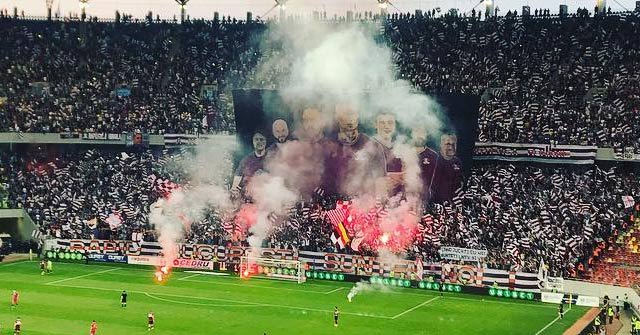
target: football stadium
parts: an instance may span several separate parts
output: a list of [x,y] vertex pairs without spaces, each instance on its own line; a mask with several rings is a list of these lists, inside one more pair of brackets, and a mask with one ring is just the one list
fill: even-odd
[[432,334],[436,335],[509,334],[536,335],[640,334],[640,0],[519,1],[371,0],[258,0],[250,1],[150,0],[143,3],[92,0],[0,1],[0,306],[0,335],[271,334]]

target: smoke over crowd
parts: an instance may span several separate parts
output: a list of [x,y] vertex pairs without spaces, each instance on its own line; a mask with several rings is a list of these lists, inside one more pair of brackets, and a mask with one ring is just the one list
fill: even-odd
[[[276,25],[264,34],[262,43],[281,43],[286,51],[285,59],[266,59],[258,67],[258,73],[268,73],[269,67],[288,62],[291,70],[279,85],[281,101],[293,112],[290,120],[278,119],[277,106],[264,106],[271,129],[256,131],[252,137],[253,152],[240,161],[229,187],[227,179],[211,177],[212,172],[230,171],[231,161],[220,157],[230,157],[235,146],[220,146],[216,143],[201,143],[193,160],[184,169],[189,172],[190,182],[156,203],[151,217],[168,261],[175,257],[176,246],[190,225],[209,205],[228,212],[245,231],[245,239],[251,247],[259,247],[292,207],[300,201],[308,201],[320,194],[336,194],[349,201],[349,210],[341,212],[333,224],[344,224],[354,238],[351,247],[356,250],[363,245],[390,258],[397,257],[414,241],[418,219],[417,214],[428,195],[422,162],[430,162],[420,153],[427,149],[427,139],[439,138],[445,126],[439,105],[396,74],[391,50],[378,40],[379,26],[332,26],[321,23],[298,23]],[[376,135],[371,137],[362,131],[363,127],[375,129]],[[377,214],[383,206],[388,213],[383,217]]]
[[169,193],[151,206],[149,220],[158,234],[158,239],[163,249],[163,263],[170,267],[174,259],[178,258],[178,243],[182,241],[191,224],[203,218],[206,210],[213,207],[223,211],[233,211],[233,205],[230,192],[226,186],[225,174],[230,174],[232,167],[231,155],[235,147],[235,143],[227,143],[214,139],[208,139],[197,146],[195,152],[175,168],[181,168],[186,174],[189,182],[175,188]]

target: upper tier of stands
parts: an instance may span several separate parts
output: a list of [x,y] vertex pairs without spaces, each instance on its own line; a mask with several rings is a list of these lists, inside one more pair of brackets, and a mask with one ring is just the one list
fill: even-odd
[[[194,133],[200,131],[235,131],[230,89],[248,87],[277,88],[287,74],[292,60],[282,44],[265,38],[266,23],[233,21],[215,22],[190,22],[180,25],[164,23],[143,23],[57,22],[20,20],[0,17],[0,95],[8,98],[0,109],[0,131],[45,132],[85,131],[108,132],[139,130],[150,133]],[[640,109],[640,39],[640,19],[636,13],[609,16],[533,17],[510,16],[481,20],[465,17],[415,18],[407,16],[396,17],[384,23],[379,40],[392,48],[400,77],[407,78],[423,91],[458,91],[482,96],[478,141],[595,145],[615,148],[619,153],[625,146],[640,151]],[[118,85],[128,85],[132,96],[116,98],[114,92]],[[34,94],[33,82],[48,82],[47,94]],[[209,99],[201,96],[202,85],[213,85],[214,93]],[[268,71],[258,71],[259,65],[269,61]],[[206,115],[208,119],[206,128],[201,121]]]

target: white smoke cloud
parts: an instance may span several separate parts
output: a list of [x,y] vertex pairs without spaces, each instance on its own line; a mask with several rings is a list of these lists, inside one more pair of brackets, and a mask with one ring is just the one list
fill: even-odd
[[381,264],[385,264],[391,266],[393,269],[393,266],[401,264],[405,262],[406,256],[402,253],[395,253],[383,247],[383,248],[379,249],[378,255],[378,259]]
[[[266,54],[255,73],[254,83],[270,83],[273,76],[279,79],[272,85],[279,88],[284,102],[291,107],[300,108],[312,105],[320,108],[323,121],[333,120],[336,103],[346,102],[359,110],[361,127],[365,116],[371,117],[378,112],[384,111],[394,114],[401,129],[408,129],[417,124],[424,125],[430,135],[438,137],[443,125],[440,108],[435,101],[415,90],[410,82],[398,79],[390,48],[375,41],[380,29],[376,24],[362,25],[335,26],[324,23],[298,23],[272,25],[262,37],[262,51]],[[214,142],[197,145],[195,156],[183,165],[190,178],[190,184],[168,199],[161,199],[154,205],[150,220],[155,226],[164,249],[170,254],[189,228],[190,223],[201,219],[205,210],[211,207],[233,209],[226,186],[232,171],[230,155],[236,144]],[[314,152],[299,142],[288,142],[280,146],[277,155],[271,158],[265,167],[267,172],[253,177],[248,188],[257,209],[255,221],[249,229],[251,246],[258,248],[274,229],[274,223],[270,218],[271,214],[281,215],[303,195],[307,195],[322,175],[323,162],[315,156],[305,156],[304,152]],[[415,152],[404,143],[412,143],[410,138],[397,142],[393,152],[403,159],[405,167],[404,181],[411,192],[420,190],[419,166]],[[359,198],[372,199],[375,189],[364,190],[358,185],[345,185],[350,190],[357,190]],[[355,181],[365,180],[368,172],[364,163],[361,168],[354,170],[347,180]],[[283,76],[275,75],[282,70],[289,73]],[[325,124],[331,129],[331,121]]]
[[[391,51],[386,45],[375,43],[376,34],[379,30],[378,24],[364,25],[352,25],[337,28],[321,23],[289,26],[280,24],[279,29],[286,32],[284,39],[289,41],[287,53],[292,59],[291,73],[286,83],[280,83],[285,101],[295,101],[315,99],[326,106],[332,106],[337,102],[346,100],[353,105],[368,109],[372,112],[386,111],[394,114],[399,124],[405,128],[420,123],[429,129],[432,135],[438,136],[442,126],[440,107],[437,102],[416,90],[410,82],[398,78]],[[329,107],[326,113],[333,114]]]
[[370,283],[361,281],[356,283],[350,290],[347,295],[348,302],[352,302],[353,298],[357,295],[363,292],[381,292],[385,293],[391,291],[389,287],[386,286],[381,283]]
[[222,210],[229,210],[233,208],[227,188],[227,179],[231,172],[231,155],[236,146],[235,140],[224,140],[214,137],[200,143],[196,146],[194,155],[185,153],[182,160],[177,164],[180,169],[187,172],[189,179],[189,184],[174,190],[165,198],[161,198],[151,205],[149,220],[154,227],[163,250],[165,264],[169,264],[178,257],[178,243],[182,242],[192,223],[202,220],[208,209],[215,208]]
[[371,113],[384,111],[393,113],[401,126],[408,128],[416,124],[424,125],[429,131],[430,135],[438,137],[443,126],[441,108],[436,101],[416,90],[411,82],[399,78],[392,51],[386,44],[376,42],[382,29],[379,22],[339,25],[335,25],[324,22],[308,21],[298,21],[274,24],[261,36],[259,48],[264,55],[256,68],[252,85],[265,88],[279,88],[284,101],[290,106],[300,107],[301,102],[322,107],[328,121],[333,119],[333,106],[338,102],[346,101]]
[[296,192],[286,186],[284,178],[266,173],[252,178],[250,187],[254,203],[257,208],[256,223],[251,226],[249,231],[252,235],[248,240],[250,246],[254,248],[258,248],[262,246],[262,241],[266,239],[273,230],[277,223],[269,219],[270,214],[278,216],[285,214],[287,208],[290,208],[298,198]]
[[[381,29],[378,23],[362,24],[334,25],[318,22],[289,22],[272,26],[264,36],[261,48],[266,54],[256,72],[255,83],[270,83],[275,78],[275,87],[279,88],[284,102],[298,111],[307,106],[315,106],[320,108],[328,130],[333,129],[335,105],[346,103],[359,111],[361,132],[366,119],[372,122],[376,113],[383,112],[394,114],[400,130],[410,129],[417,125],[424,127],[432,138],[439,138],[444,125],[440,106],[432,99],[416,90],[410,82],[399,78],[393,59],[393,52],[388,46],[376,41]],[[397,225],[409,229],[408,221],[416,219],[414,212],[418,211],[416,195],[422,191],[422,181],[420,177],[420,166],[410,133],[398,136],[392,152],[403,161],[402,181],[412,198],[410,204],[404,204],[392,212],[399,220],[383,220],[381,229],[388,235],[395,233]],[[380,196],[381,183],[379,179],[372,183],[367,164],[362,164],[357,169],[353,169],[340,189],[354,196],[359,203],[358,208],[372,208],[375,196]],[[291,174],[292,169],[319,169],[323,164],[299,162],[292,164],[290,159],[283,159],[284,170],[290,172],[288,177],[296,179],[295,173]],[[285,183],[293,193],[300,189],[302,183],[290,182]],[[288,69],[288,74],[274,76],[274,70]],[[368,153],[376,148],[365,148]]]
[[419,194],[422,190],[422,185],[420,164],[415,149],[408,142],[404,136],[397,139],[397,140],[393,148],[393,154],[402,160],[404,172],[403,176],[405,188],[405,191],[409,194]]

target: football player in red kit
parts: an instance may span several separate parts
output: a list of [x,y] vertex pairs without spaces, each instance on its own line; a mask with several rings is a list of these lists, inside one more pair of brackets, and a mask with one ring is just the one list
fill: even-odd
[[95,335],[97,334],[97,330],[98,328],[97,324],[95,320],[93,320],[90,327],[90,335]]
[[15,290],[13,290],[11,298],[11,305],[12,309],[14,309],[18,306],[19,298],[19,293]]

